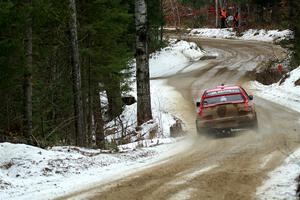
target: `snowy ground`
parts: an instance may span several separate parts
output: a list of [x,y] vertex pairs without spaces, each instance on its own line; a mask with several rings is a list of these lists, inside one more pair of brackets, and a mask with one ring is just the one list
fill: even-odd
[[172,40],[170,40],[170,45],[157,52],[150,55],[150,77],[152,78],[163,77],[173,75],[182,71],[189,67],[191,64],[200,59],[207,53],[200,49],[195,43],[191,42]]
[[[171,87],[166,85],[166,81],[162,79],[156,80],[151,80],[151,88],[152,106],[154,119],[153,121],[143,125],[139,136],[135,136],[130,139],[131,143],[118,146],[119,152],[115,153],[105,151],[86,149],[75,147],[56,147],[46,150],[31,146],[22,144],[0,143],[0,199],[50,199],[81,189],[93,186],[121,178],[145,168],[170,157],[188,147],[186,139],[180,138],[175,139],[170,137],[170,126],[176,122],[181,116],[175,116],[178,97],[182,96]],[[151,78],[157,78],[171,75],[187,69],[194,62],[199,60],[205,53],[194,43],[172,40],[169,46],[151,55],[150,64]],[[129,129],[134,129],[136,125],[136,103],[130,106],[127,106],[121,116],[122,125]],[[107,137],[109,141],[121,135],[117,132]],[[151,136],[150,131],[157,128],[156,134]],[[139,141],[134,141],[138,139],[142,139]],[[106,98],[101,97],[102,100]]]
[[290,77],[285,80],[281,85],[280,82],[267,86],[255,81],[250,84],[252,90],[254,90],[256,94],[257,95],[270,101],[281,104],[283,106],[287,107],[296,111],[300,112],[300,86],[295,86],[295,81],[297,81],[300,77],[300,67],[299,67],[294,70],[290,72]]
[[[171,87],[166,85],[166,80],[162,79],[157,80],[150,80],[151,90],[151,98],[153,119],[153,123],[151,122],[143,125],[142,127],[141,134],[137,136],[131,136],[130,140],[133,142],[137,140],[144,139],[162,138],[166,138],[170,137],[170,126],[176,123],[176,121],[181,119],[180,113],[176,113],[177,98],[181,95]],[[120,132],[122,128],[121,125],[126,129],[127,135],[134,131],[137,124],[136,103],[125,107],[125,109],[120,117],[120,120],[118,119],[107,124],[108,127],[112,127],[117,133],[108,136],[107,139],[111,141],[111,140],[116,139],[121,137]],[[153,136],[149,133],[153,130],[157,128],[156,135]],[[114,127],[117,123],[118,128]]]
[[[270,199],[297,199],[296,192],[297,184],[295,180],[299,175],[300,171],[300,148],[286,159],[282,165],[269,174],[269,178],[265,181],[263,185],[257,189],[257,195],[259,199],[267,200]],[[251,87],[255,92],[256,95],[294,110],[300,112],[300,86],[296,86],[295,83],[300,77],[300,66],[294,70],[290,72],[290,75],[281,85],[280,82],[267,86],[262,84],[255,81],[251,83]],[[300,122],[300,113],[299,115],[299,124]]]
[[189,36],[196,37],[212,38],[229,39],[253,40],[259,41],[270,42],[278,42],[285,39],[292,39],[293,37],[293,32],[289,30],[282,30],[284,31],[276,30],[266,30],[262,29],[260,30],[254,29],[250,29],[242,33],[241,32],[241,36],[237,36],[235,30],[234,32],[232,28],[221,29],[207,28],[201,28],[197,29],[194,29],[190,31]]
[[[148,148],[140,148],[128,153],[104,153],[99,150],[84,149],[76,147],[56,147],[46,150],[22,144],[0,143],[1,158],[0,163],[0,199],[6,200],[13,199],[15,200],[20,199],[40,199],[50,199],[82,188],[94,186],[100,183],[104,184],[106,182],[122,178],[137,171],[145,168],[145,166],[150,166],[179,152],[187,146],[184,140],[178,141],[175,144],[175,139],[164,139],[163,141],[151,140],[144,140],[142,145],[148,145]],[[156,145],[161,143],[166,143],[163,145]]]
[[269,174],[269,179],[266,180],[262,186],[257,189],[256,193],[258,198],[262,200],[270,200],[268,199],[279,200],[286,199],[290,200],[294,200],[298,199],[296,195],[297,183],[295,179],[299,176],[300,168],[300,149],[296,151],[287,158],[282,165],[270,173]]

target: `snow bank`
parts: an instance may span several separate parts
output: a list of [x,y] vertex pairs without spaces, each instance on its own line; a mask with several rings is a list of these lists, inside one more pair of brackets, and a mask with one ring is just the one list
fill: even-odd
[[280,200],[285,199],[294,200],[298,199],[296,196],[297,183],[295,179],[299,174],[300,170],[300,149],[296,151],[287,158],[282,165],[269,174],[269,179],[263,183],[263,185],[257,189],[256,194],[259,199],[266,200],[272,199],[273,200]]
[[300,78],[300,66],[294,70],[290,72],[289,76],[281,85],[280,82],[267,86],[260,83],[256,81],[250,83],[250,85],[251,89],[255,90],[256,95],[269,100],[273,102],[278,103],[289,108],[294,110],[300,112],[300,86],[295,86],[295,82]]
[[[151,54],[149,60],[150,78],[162,78],[176,74],[181,72],[197,61],[199,61],[202,57],[207,56],[215,57],[219,55],[212,52],[207,53],[206,51],[200,49],[197,44],[193,42],[189,42],[181,40],[170,39],[168,46],[162,49]],[[131,64],[133,70],[136,68],[135,59]],[[134,72],[131,73],[135,74]]]
[[233,30],[232,28],[223,29],[211,28],[199,28],[197,29],[192,29],[189,34],[191,36],[203,37],[208,38],[212,38],[227,39],[231,39],[236,38],[236,34]]
[[[123,112],[120,117],[110,122],[106,126],[107,128],[112,130],[114,133],[106,137],[109,141],[116,140],[121,137],[122,130],[126,129],[125,131],[129,138],[126,138],[133,142],[143,139],[164,138],[170,137],[170,127],[175,124],[180,118],[171,113],[175,113],[174,109],[176,106],[177,97],[178,93],[174,91],[172,87],[166,85],[166,80],[150,80],[151,90],[151,97],[153,120],[148,123],[142,125],[139,135],[134,134],[137,124],[137,118],[136,103],[130,106],[126,106]],[[151,134],[152,130],[156,130],[156,134],[154,135]]]
[[[268,199],[297,199],[296,194],[296,190],[297,184],[295,180],[299,174],[300,170],[300,148],[286,159],[282,165],[269,174],[269,178],[262,186],[258,188],[256,193],[259,199],[267,200]],[[273,102],[278,103],[289,108],[294,110],[300,112],[300,86],[296,86],[295,83],[300,77],[300,66],[294,70],[290,72],[289,76],[281,85],[280,82],[267,86],[260,83],[256,81],[251,82],[250,86],[255,92],[259,96]]]
[[253,40],[269,42],[278,42],[285,39],[291,39],[295,36],[293,36],[293,32],[290,30],[285,30],[281,31],[277,30],[263,30],[265,29],[259,30],[254,29],[250,29],[242,33],[241,39],[246,40]]
[[[144,147],[148,146],[148,148],[140,148],[136,149],[136,144],[119,146],[120,150],[128,151],[125,153],[117,153],[109,154],[99,150],[93,150],[69,146],[61,147],[56,147],[46,150],[31,146],[22,144],[1,143],[0,146],[0,199],[7,200],[12,199],[16,200],[33,199],[51,199],[73,191],[103,183],[121,178],[142,168],[173,155],[177,153],[187,146],[183,140],[177,139],[170,139],[150,140],[143,141]],[[157,145],[164,143],[166,145]]]
[[231,28],[223,29],[199,28],[201,29],[193,29],[189,34],[190,36],[199,37],[211,38],[228,39],[252,40],[268,42],[277,42],[286,39],[291,39],[295,36],[293,36],[293,32],[290,30],[282,30],[284,31],[276,30],[267,30],[263,29],[259,30],[255,29],[250,29],[242,33],[241,32],[241,36],[237,36],[235,31]]
[[150,59],[149,63],[150,67],[150,77],[152,78],[163,77],[173,75],[179,72],[187,66],[193,62],[197,61],[206,54],[196,45],[196,43],[184,41],[170,40],[169,46],[164,48],[157,52],[150,55]]

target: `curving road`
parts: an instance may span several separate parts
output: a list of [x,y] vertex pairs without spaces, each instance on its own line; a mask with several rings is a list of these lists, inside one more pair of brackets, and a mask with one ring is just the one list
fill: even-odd
[[[215,86],[222,83],[229,84],[243,84],[247,89],[247,81],[251,80],[251,71],[256,68],[258,64],[275,56],[280,57],[285,56],[284,52],[280,47],[260,42],[239,41],[233,40],[199,39],[189,39],[197,42],[208,51],[216,51],[219,55],[217,59],[198,69],[191,72],[178,74],[167,78],[168,84],[172,86],[182,94],[184,98],[181,104],[186,106],[176,108],[184,117],[193,141],[189,149],[161,164],[145,170],[120,181],[109,184],[104,189],[96,188],[86,191],[95,194],[91,199],[126,200],[142,199],[147,200],[168,199],[172,200],[193,199],[214,199],[218,200],[255,199],[256,188],[261,185],[267,174],[282,162],[289,152],[299,145],[299,114],[288,109],[259,98],[255,98],[260,128],[259,132],[247,131],[238,134],[234,137],[213,139],[202,137],[196,137],[194,128],[195,112],[193,101],[194,96],[199,95],[203,89]],[[71,199],[76,198],[76,196],[70,196]]]

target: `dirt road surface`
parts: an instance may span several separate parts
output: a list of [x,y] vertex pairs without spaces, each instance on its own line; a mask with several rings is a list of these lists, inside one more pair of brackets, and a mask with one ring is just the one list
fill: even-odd
[[173,157],[166,162],[137,173],[129,177],[109,184],[104,187],[100,186],[69,196],[69,199],[76,199],[79,194],[88,193],[92,194],[90,199],[97,200],[150,200],[165,199],[174,200],[193,199],[240,200],[255,199],[256,188],[261,185],[268,173],[281,163],[286,156],[300,144],[300,134],[299,114],[286,108],[259,98],[255,97],[256,106],[260,127],[258,132],[248,131],[239,132],[235,137],[215,138],[200,137],[196,136],[195,123],[195,109],[193,99],[197,96],[206,88],[213,87],[222,83],[229,84],[241,84],[248,89],[247,82],[251,79],[248,72],[255,68],[260,62],[276,56],[280,57],[284,56],[283,50],[276,46],[259,42],[235,41],[231,40],[193,39],[206,49],[218,52],[219,56],[216,60],[209,61],[205,66],[191,72],[182,73],[167,78],[168,84],[172,86],[182,94],[184,99],[177,111],[183,115],[192,141],[188,150]]

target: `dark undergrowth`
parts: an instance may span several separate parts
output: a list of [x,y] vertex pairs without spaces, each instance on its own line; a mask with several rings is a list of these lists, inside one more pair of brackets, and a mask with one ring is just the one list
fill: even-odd
[[298,182],[296,193],[296,195],[298,198],[300,200],[300,175],[296,178],[297,184]]

